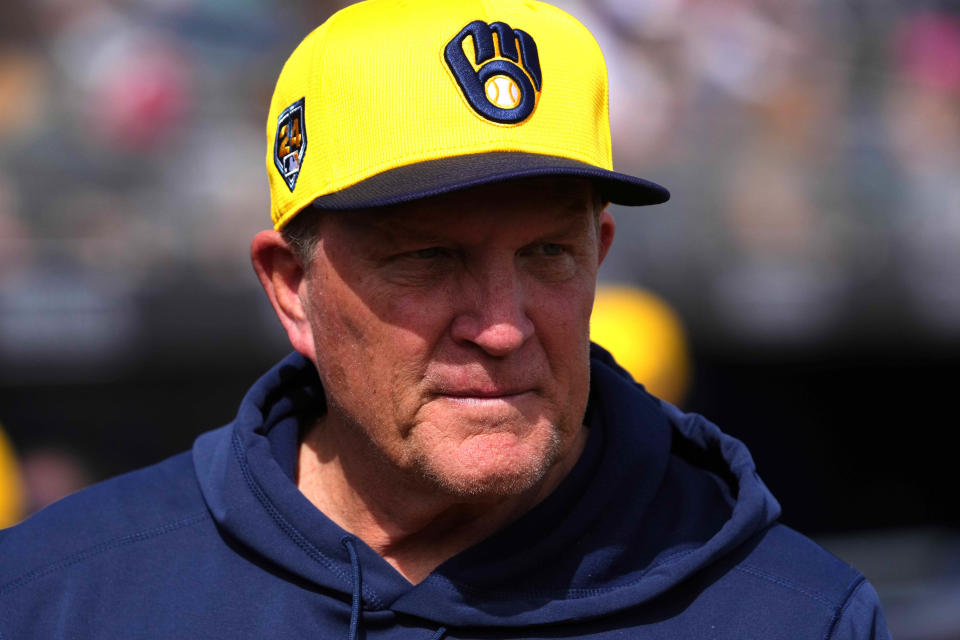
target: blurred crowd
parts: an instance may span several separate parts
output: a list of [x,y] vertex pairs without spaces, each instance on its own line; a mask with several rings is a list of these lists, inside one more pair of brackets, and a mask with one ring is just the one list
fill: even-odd
[[[932,344],[960,337],[960,180],[960,13],[949,3],[883,0],[560,0],[594,32],[607,55],[611,81],[615,166],[668,184],[675,197],[666,207],[619,213],[620,239],[602,278],[652,288],[678,308],[697,339],[806,346],[836,339],[885,340],[894,335]],[[0,5],[0,361],[22,368],[110,362],[143,346],[143,292],[177,290],[184,281],[214,297],[256,288],[245,256],[249,237],[267,224],[267,191],[263,171],[265,112],[279,65],[299,39],[345,2],[293,0],[9,0]]]
[[807,345],[828,340],[873,339],[912,335],[921,341],[955,340],[960,333],[960,184],[955,177],[960,166],[960,28],[956,3],[792,0],[606,0],[572,7],[598,32],[610,60],[616,159],[623,165],[664,180],[675,192],[668,210],[618,220],[630,223],[632,251],[621,255],[619,276],[653,285],[680,305],[698,333],[714,332],[752,342]]

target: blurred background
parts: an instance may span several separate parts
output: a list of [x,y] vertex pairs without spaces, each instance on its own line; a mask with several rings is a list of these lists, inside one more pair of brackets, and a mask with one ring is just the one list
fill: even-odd
[[[619,235],[602,273],[603,344],[645,368],[641,381],[686,409],[704,414],[750,446],[765,480],[784,505],[784,519],[862,569],[878,588],[896,638],[960,639],[960,520],[950,432],[958,427],[955,390],[960,376],[960,3],[911,0],[567,0],[555,2],[589,26],[606,53],[610,73],[615,167],[668,185],[674,196],[666,206],[633,210],[613,208]],[[246,258],[250,237],[269,223],[264,124],[273,83],[286,56],[309,30],[346,3],[314,0],[5,0],[0,5],[0,426],[0,516],[9,522],[93,481],[151,463],[189,447],[196,434],[229,421],[248,385],[289,349]]]

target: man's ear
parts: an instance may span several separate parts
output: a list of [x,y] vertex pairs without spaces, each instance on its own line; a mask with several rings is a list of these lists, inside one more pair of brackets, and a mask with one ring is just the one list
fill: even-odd
[[306,270],[279,231],[263,230],[256,234],[251,245],[251,260],[255,271],[294,349],[312,360],[315,356],[313,336],[307,312],[303,303],[306,285]]
[[612,244],[615,234],[616,223],[611,215],[605,208],[600,214],[598,234],[599,248],[599,263],[602,263]]

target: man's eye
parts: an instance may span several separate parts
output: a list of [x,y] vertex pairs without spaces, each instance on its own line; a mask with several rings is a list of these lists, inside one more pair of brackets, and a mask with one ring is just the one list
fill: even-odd
[[541,245],[541,251],[544,255],[549,256],[557,256],[562,255],[565,251],[565,249],[562,245],[554,243],[545,243]]
[[413,252],[414,257],[421,259],[434,259],[440,257],[443,253],[443,249],[439,247],[430,247],[428,248],[420,249]]

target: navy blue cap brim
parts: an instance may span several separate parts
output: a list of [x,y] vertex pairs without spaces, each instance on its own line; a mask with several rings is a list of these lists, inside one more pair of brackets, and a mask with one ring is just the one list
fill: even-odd
[[667,189],[653,182],[562,157],[515,152],[491,152],[451,157],[411,164],[383,172],[337,192],[319,197],[313,201],[313,206],[325,210],[349,210],[393,205],[493,183],[525,178],[549,176],[564,176],[591,179],[604,201],[631,206],[651,205],[665,202],[671,197]]

